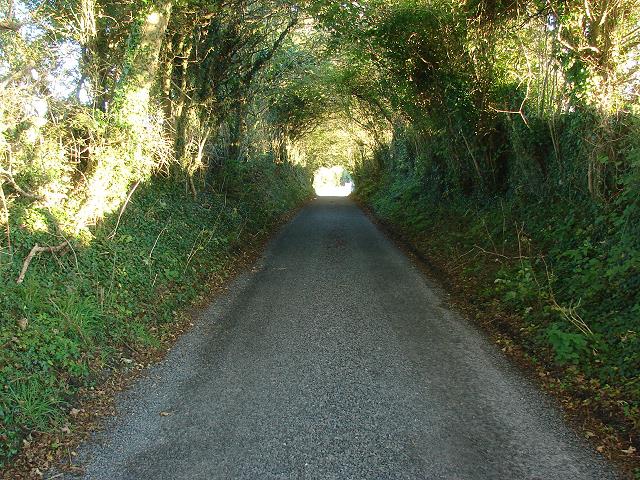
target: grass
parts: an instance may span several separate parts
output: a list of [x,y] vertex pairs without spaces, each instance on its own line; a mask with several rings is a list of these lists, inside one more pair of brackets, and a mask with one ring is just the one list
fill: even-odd
[[0,265],[0,311],[2,315],[0,323],[0,468],[19,451],[22,441],[34,432],[48,432],[60,428],[68,414],[75,394],[80,388],[99,384],[109,372],[120,368],[132,352],[157,347],[176,321],[179,311],[204,292],[208,279],[226,277],[231,259],[254,242],[260,233],[268,231],[282,215],[300,205],[310,195],[310,179],[306,172],[291,166],[255,163],[236,166],[228,175],[225,191],[203,194],[196,200],[185,193],[184,184],[171,179],[156,178],[138,188],[113,235],[117,214],[105,219],[91,229],[91,238],[71,240],[72,250],[63,255],[42,254],[34,259],[22,285],[15,283],[22,261],[34,243],[53,244],[60,242],[45,231],[28,230],[26,219],[40,216],[25,202],[12,218],[14,254]]

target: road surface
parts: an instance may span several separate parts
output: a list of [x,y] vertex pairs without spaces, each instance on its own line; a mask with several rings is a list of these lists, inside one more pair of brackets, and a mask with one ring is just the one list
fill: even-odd
[[578,480],[615,478],[610,467],[603,463],[584,440],[566,426],[558,410],[473,326],[448,308],[443,295],[348,199],[322,198],[315,200],[279,233],[256,268],[233,281],[228,294],[209,307],[193,329],[180,340],[168,357],[118,400],[120,414],[99,436],[79,451],[88,479],[501,479]]

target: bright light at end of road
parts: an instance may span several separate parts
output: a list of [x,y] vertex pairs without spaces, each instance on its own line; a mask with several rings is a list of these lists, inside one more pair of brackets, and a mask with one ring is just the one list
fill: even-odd
[[321,167],[315,172],[313,185],[317,196],[347,196],[352,193],[354,186],[353,179],[347,170],[341,166],[334,166],[329,168],[325,167]]

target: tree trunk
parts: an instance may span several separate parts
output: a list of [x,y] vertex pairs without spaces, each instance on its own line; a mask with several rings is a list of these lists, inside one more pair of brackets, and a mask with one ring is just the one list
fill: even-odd
[[151,90],[156,80],[160,54],[172,7],[173,0],[163,0],[153,3],[142,19],[134,27],[130,36],[130,44],[129,61],[126,65],[118,86],[118,112],[125,123],[137,129],[146,123],[147,119]]
[[188,67],[192,49],[192,42],[185,46],[183,39],[176,52],[181,63],[175,67],[179,75],[179,85],[180,91],[176,100],[173,113],[175,125],[174,153],[177,161],[182,162],[185,154],[186,140],[186,130],[188,119],[189,107],[187,104],[189,98],[187,94],[188,80]]
[[152,6],[134,26],[129,37],[127,59],[116,89],[113,113],[120,121],[123,134],[121,153],[111,161],[99,162],[88,181],[88,196],[76,217],[76,234],[94,220],[103,216],[106,211],[112,210],[123,201],[131,182],[142,179],[149,175],[155,165],[152,155],[158,136],[150,119],[149,108],[152,87],[156,81],[160,53],[172,5],[172,0],[164,0]]
[[175,35],[173,40],[165,42],[165,46],[163,50],[162,59],[161,84],[161,101],[165,119],[169,120],[172,117],[173,105],[171,98],[171,93],[175,61],[175,56],[181,45],[180,39],[175,39],[179,35]]

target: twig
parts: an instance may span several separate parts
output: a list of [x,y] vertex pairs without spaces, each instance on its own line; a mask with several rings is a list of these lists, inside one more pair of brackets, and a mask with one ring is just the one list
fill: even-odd
[[36,194],[26,191],[19,186],[16,182],[11,172],[7,171],[3,169],[0,169],[0,177],[4,178],[14,189],[19,194],[25,197],[41,200],[44,198],[40,195]]
[[492,255],[506,259],[513,260],[529,259],[532,257],[520,255],[516,256],[509,256],[501,254],[496,252],[492,252],[488,251],[477,245],[474,245],[474,248],[479,250],[483,253],[490,255]]
[[120,209],[116,224],[112,232],[108,235],[107,239],[112,239],[115,235],[119,226],[122,216],[133,194],[141,182],[139,179],[132,187],[129,192],[125,201]]
[[166,231],[170,223],[170,218],[166,225],[162,228],[155,240],[153,244],[152,248],[149,253],[148,258],[151,259],[153,252],[154,251],[156,247],[160,237],[164,231]]
[[3,219],[6,225],[7,244],[10,256],[12,254],[11,233],[9,221],[9,214],[6,199],[3,188],[3,182],[0,181],[0,201],[2,202],[4,218]]
[[[473,248],[468,251],[458,256],[456,260],[453,262],[452,266],[452,270],[455,270],[464,264],[464,263],[462,259],[471,253],[477,250],[475,249],[477,248]],[[477,258],[478,253],[476,253],[473,257],[473,258]]]
[[[190,250],[189,255],[187,258],[187,263],[184,267],[184,269],[182,272],[183,276],[188,269],[191,262],[191,261],[195,255],[201,248],[202,247],[198,247],[196,250],[196,245],[198,244],[198,240],[200,240],[200,235],[202,235],[205,231],[204,227],[200,232],[196,238],[195,242],[193,242],[193,246],[191,248],[191,252]],[[214,232],[211,232],[210,238],[213,236]]]
[[30,264],[34,257],[36,255],[40,253],[45,252],[53,253],[61,251],[69,246],[68,240],[65,240],[64,242],[56,246],[52,246],[42,247],[37,244],[33,247],[28,255],[24,261],[21,271],[16,281],[17,284],[21,284],[24,280],[25,276]]
[[76,269],[79,273],[79,263],[78,259],[77,254],[71,242],[65,237],[63,233],[60,232],[60,236],[66,241],[67,241],[69,247],[72,253],[73,253]]
[[518,246],[518,252],[521,257],[522,255],[522,251],[521,234],[524,229],[524,223],[522,229],[520,229],[516,222],[516,227]]
[[14,20],[0,20],[0,30],[11,31],[17,32],[20,28],[22,24]]
[[123,345],[127,348],[132,352],[139,354],[141,353],[140,351],[131,345],[127,342],[123,341]]
[[[580,298],[576,304],[565,307],[561,306],[557,301],[554,294],[548,265],[543,256],[542,260],[545,266],[545,270],[547,278],[549,297],[552,303],[553,308],[557,311],[569,322],[574,326],[583,334],[586,336],[594,336],[593,332],[588,325],[577,312],[577,309],[580,305],[581,301]],[[597,353],[597,350],[593,349],[594,353]]]
[[480,186],[482,186],[483,182],[483,178],[477,161],[469,143],[467,139],[462,130],[461,128],[459,131],[464,141],[465,145],[472,160],[477,174],[480,182]]
[[[497,253],[497,247],[489,230],[485,220],[483,218],[483,225],[490,241],[493,247],[495,253]],[[520,254],[522,253],[520,252],[519,252]]]

